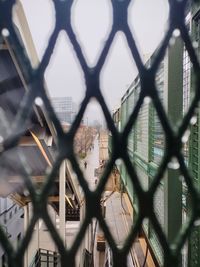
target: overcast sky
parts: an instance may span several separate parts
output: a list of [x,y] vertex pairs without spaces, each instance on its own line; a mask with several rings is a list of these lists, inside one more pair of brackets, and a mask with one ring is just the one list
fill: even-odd
[[[93,66],[97,60],[111,27],[112,17],[111,6],[109,0],[74,0],[72,19],[73,21],[73,28],[83,49],[84,56],[85,56],[89,65]],[[65,33],[61,31],[49,65],[46,71],[45,76],[50,95],[53,96],[71,96],[78,105],[83,98],[85,90],[83,75],[71,45]],[[157,46],[163,35],[168,15],[168,6],[166,0],[136,0],[132,2],[129,11],[129,23],[132,31],[136,39],[141,55],[151,54]],[[119,33],[115,38],[105,65],[101,74],[101,87],[107,103],[111,111],[120,105],[120,100],[126,90],[137,74],[134,62],[130,56],[130,52],[127,47],[126,41],[123,34]],[[51,0],[22,0],[23,5],[39,57],[41,58],[45,50],[50,35],[55,22],[54,13],[54,8]],[[87,111],[87,115],[89,122],[101,116],[97,104],[91,104]]]

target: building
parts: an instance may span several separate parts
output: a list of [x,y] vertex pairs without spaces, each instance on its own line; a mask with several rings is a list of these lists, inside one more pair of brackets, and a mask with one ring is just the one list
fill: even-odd
[[[13,245],[16,250],[24,234],[24,211],[22,206],[16,204],[12,199],[5,197],[6,198],[0,197],[0,224],[3,229],[4,230],[6,235],[9,240]],[[7,256],[1,246],[0,248],[0,266],[6,266],[7,258]]]
[[[191,121],[190,132],[190,136],[188,142],[187,148],[188,160],[188,167],[191,172],[193,180],[195,186],[199,191],[200,177],[200,168],[199,170],[200,162],[199,163],[200,155],[200,143],[199,139],[200,133],[200,120],[199,122],[200,114],[199,104],[194,116]],[[184,71],[185,75],[183,76],[184,80],[185,88],[185,97],[187,100],[188,105],[186,105],[188,111],[189,105],[192,103],[195,92],[200,89],[197,89],[194,74],[194,70],[188,53],[185,48],[184,57]],[[188,251],[188,255],[187,260],[185,266],[192,267],[196,267],[200,265],[200,259],[199,255],[200,247],[200,228],[198,223],[195,223],[190,236],[187,247]],[[200,59],[200,7],[199,3],[193,5],[191,11],[188,15],[188,28],[190,31],[193,44],[195,49],[196,54]],[[186,200],[187,204],[186,209],[188,215],[188,219],[190,218],[191,204],[189,193],[186,191],[188,196]]]
[[[160,99],[171,124],[176,131],[178,122],[180,122],[187,112],[192,102],[196,89],[192,64],[188,53],[185,47],[181,42],[176,40],[176,43],[169,47],[163,61],[161,61],[156,77],[156,85]],[[130,158],[136,170],[141,185],[144,190],[149,190],[164,156],[166,148],[166,144],[165,136],[162,125],[153,104],[149,99],[145,99],[142,105],[136,121],[130,132],[128,140],[128,149]],[[191,204],[189,191],[185,180],[181,175],[179,171],[179,164],[175,158],[168,164],[168,168],[157,189],[154,198],[154,210],[161,226],[170,242],[174,242],[173,241],[183,225],[190,220],[191,212]],[[190,125],[186,131],[182,139],[182,152],[185,163],[191,173],[194,185],[199,189],[199,179],[200,175],[199,168],[199,136],[200,130],[199,117],[200,109],[198,108],[190,121]],[[120,108],[114,112],[113,119],[118,130],[122,132],[139,98],[140,92],[140,81],[138,75],[122,98]],[[200,265],[200,259],[199,255],[200,247],[200,227],[198,223],[192,227],[191,234],[182,251],[182,266],[196,267]],[[186,23],[195,49],[198,56],[200,55],[200,33],[199,29],[200,23],[200,8],[198,3],[189,9],[186,18]],[[159,266],[163,266],[163,253],[157,237],[150,223],[147,219],[143,224],[143,233],[154,259],[155,265]],[[117,166],[122,180],[133,207],[133,214],[137,214],[138,206],[138,200],[124,164],[120,162]],[[146,66],[150,65],[154,58],[155,52],[146,63]],[[170,183],[170,179],[173,179],[173,184]]]
[[[165,152],[165,135],[156,110],[150,98],[146,97],[137,116],[137,119],[129,134],[127,147],[130,159],[137,173],[140,185],[144,191],[148,191],[157,172]],[[182,69],[183,59],[183,43],[177,38],[174,45],[168,48],[165,56],[159,66],[156,76],[156,85],[158,92],[158,96],[164,106],[166,114],[174,127],[177,125],[177,121],[181,120],[183,113],[183,73]],[[154,199],[154,210],[160,224],[166,235],[169,242],[173,241],[182,223],[182,218],[184,211],[184,203],[182,203],[182,189],[184,185],[176,178],[179,175],[174,168],[176,161],[175,159],[171,167],[167,170],[156,191]],[[121,107],[114,113],[113,117],[115,124],[119,131],[123,131],[130,116],[139,99],[141,91],[141,87],[140,80],[138,75],[130,86],[121,100]],[[142,227],[142,234],[145,238],[149,250],[154,260],[155,266],[163,266],[163,258],[162,249],[155,231],[149,221],[145,220]],[[132,217],[134,222],[138,209],[139,202],[125,165],[122,160],[116,163],[121,176],[121,179],[132,204]],[[157,51],[146,61],[146,67],[151,66]],[[169,183],[173,177],[173,184]],[[176,191],[176,199],[174,197]]]
[[[0,102],[0,192],[0,225],[2,230],[13,246],[13,250],[18,250],[30,224],[31,220],[34,215],[34,206],[25,180],[30,182],[37,191],[43,185],[46,175],[47,168],[51,171],[55,158],[56,144],[55,140],[56,136],[56,132],[53,123],[48,117],[45,109],[40,98],[27,107],[28,112],[23,112],[27,123],[22,123],[15,127],[12,133],[13,122],[16,121],[16,116],[22,108],[22,103],[31,90],[27,72],[30,71],[30,65],[35,68],[39,63],[37,55],[32,39],[22,5],[20,1],[16,1],[13,16],[15,30],[23,52],[25,56],[21,55],[6,34],[2,34],[0,41],[0,81],[1,85]],[[77,186],[72,177],[73,175],[68,162],[64,161],[56,177],[48,200],[47,207],[53,217],[55,228],[58,219],[60,235],[65,243],[66,225],[66,221],[75,220],[79,220],[79,196],[75,193]],[[57,251],[43,220],[39,218],[32,230],[32,237],[24,252],[24,257],[18,257],[18,263],[16,259],[16,266],[35,266],[35,261],[39,264],[51,264],[53,260],[54,266],[58,263],[59,257]],[[7,266],[9,257],[6,253],[2,246],[0,246],[0,266]],[[2,144],[8,137],[12,138],[14,134],[18,134],[18,140],[11,147],[7,148]],[[62,187],[60,183],[62,179]],[[46,235],[42,235],[43,231]]]
[[75,116],[77,112],[77,109],[75,104],[72,100],[72,97],[53,97],[51,100],[55,111],[59,119],[62,123],[69,123],[71,124],[74,119]]

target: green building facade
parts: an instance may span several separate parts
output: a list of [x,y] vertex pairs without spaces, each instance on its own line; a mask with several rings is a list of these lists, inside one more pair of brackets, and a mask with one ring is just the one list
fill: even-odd
[[[156,77],[156,87],[165,112],[175,133],[188,110],[194,95],[195,86],[195,82],[192,65],[187,51],[182,42],[180,37],[174,37],[168,48],[164,58],[161,62]],[[166,144],[165,135],[159,118],[152,102],[150,98],[145,98],[136,121],[129,135],[127,147],[130,158],[134,166],[141,185],[144,191],[148,191],[158,170],[164,156],[166,148]],[[172,245],[181,229],[190,217],[191,211],[190,198],[184,178],[179,171],[179,164],[176,158],[172,158],[164,175],[154,196],[154,210],[159,222],[171,245]],[[200,109],[198,108],[188,127],[182,139],[182,153],[184,157],[185,163],[189,170],[198,191],[200,186]],[[122,132],[139,98],[141,91],[139,74],[134,80],[122,98],[120,108],[115,112],[113,117],[117,128]],[[198,222],[193,227],[189,237],[182,250],[181,266],[195,267],[200,266],[200,227]],[[200,7],[196,4],[190,8],[186,17],[186,23],[197,55],[200,60]],[[161,246],[154,230],[148,220],[143,221],[143,231],[151,251],[152,251],[159,266],[163,266],[163,255]],[[133,204],[134,213],[137,214],[138,209],[137,202],[137,197],[123,162],[119,162],[117,166],[119,170],[123,184]],[[155,52],[146,63],[146,67],[151,66],[153,60],[157,51]]]
[[[164,132],[159,118],[152,102],[148,98],[144,100],[137,119],[129,135],[128,142],[128,149],[130,158],[136,170],[141,185],[144,191],[148,191],[164,156],[166,143]],[[165,111],[174,130],[177,130],[184,115],[187,111],[191,100],[192,92],[192,70],[188,54],[179,38],[177,38],[172,46],[168,48],[166,55],[161,63],[156,76],[156,86],[161,100],[164,106]],[[172,159],[158,188],[154,197],[154,210],[164,231],[169,241],[172,245],[176,237],[182,226],[187,220],[189,213],[187,186],[180,174],[178,169],[179,165],[176,159]],[[199,184],[200,165],[198,161],[200,160],[199,151],[199,116],[197,113],[197,122],[194,121],[184,136],[182,152],[184,155],[185,163],[189,168],[197,184]],[[140,92],[140,81],[138,75],[121,100],[121,107],[116,112],[114,116],[115,123],[119,131],[123,131],[127,121],[138,100]],[[199,226],[192,231],[191,237],[183,249],[182,266],[200,266],[200,239]],[[159,265],[162,266],[163,262],[162,250],[157,237],[149,222],[145,221],[143,224],[143,229],[150,246],[156,258]],[[125,166],[122,161],[118,166],[123,183],[132,202],[135,212],[137,212],[137,199],[131,182],[126,170]],[[197,28],[196,22],[190,13],[188,19],[188,24],[194,32],[194,22]],[[149,66],[154,57],[154,53],[145,65]]]

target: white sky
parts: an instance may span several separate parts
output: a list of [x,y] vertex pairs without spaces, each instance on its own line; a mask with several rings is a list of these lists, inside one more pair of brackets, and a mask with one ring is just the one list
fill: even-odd
[[[72,14],[73,28],[83,49],[83,51],[89,65],[92,66],[96,63],[97,59],[111,27],[112,17],[111,6],[109,0],[75,0],[73,6]],[[82,73],[72,47],[65,33],[61,32],[49,65],[46,71],[45,76],[48,88],[51,96],[71,96],[78,105],[84,97],[85,87]],[[150,54],[153,52],[162,38],[166,23],[168,14],[168,7],[167,0],[134,0],[129,9],[129,24],[137,42],[141,55]],[[101,87],[107,103],[111,111],[120,105],[120,100],[129,85],[138,73],[128,50],[126,41],[123,34],[119,33],[114,40],[105,65],[101,74]],[[54,8],[51,0],[20,0],[22,1],[32,35],[39,57],[41,58],[45,50],[50,35],[55,22],[54,13]],[[101,117],[98,105],[92,103],[87,110],[87,116],[90,122]]]

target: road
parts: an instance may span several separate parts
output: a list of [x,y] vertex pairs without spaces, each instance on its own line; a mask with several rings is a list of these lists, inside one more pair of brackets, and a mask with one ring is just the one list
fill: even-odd
[[[81,161],[81,167],[83,171],[86,180],[87,180],[90,190],[94,190],[96,186],[95,183],[95,178],[96,180],[95,173],[95,169],[99,167],[99,148],[98,137],[96,136],[94,140],[94,148],[91,149],[91,151],[88,151],[87,156],[84,160]],[[87,163],[87,168],[84,167],[84,162],[86,161]]]

